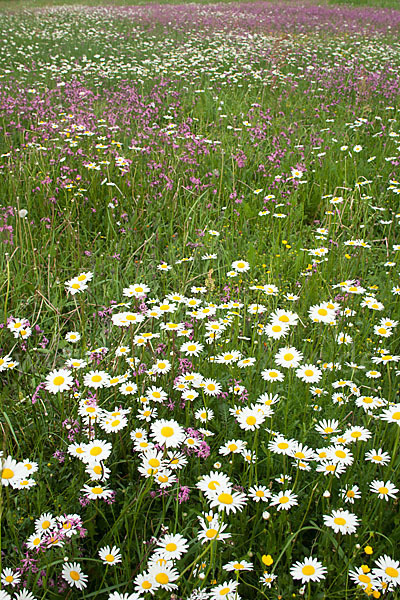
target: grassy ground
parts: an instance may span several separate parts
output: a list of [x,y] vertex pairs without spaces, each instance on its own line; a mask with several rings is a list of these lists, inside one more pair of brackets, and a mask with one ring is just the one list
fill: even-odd
[[1,577],[3,600],[58,599],[172,599],[306,598],[310,600],[396,597],[399,578],[399,342],[399,133],[398,117],[400,50],[396,17],[384,11],[355,13],[338,8],[247,3],[237,14],[228,3],[221,8],[182,6],[149,7],[2,13],[0,50],[0,295],[0,405],[3,457],[0,461]]

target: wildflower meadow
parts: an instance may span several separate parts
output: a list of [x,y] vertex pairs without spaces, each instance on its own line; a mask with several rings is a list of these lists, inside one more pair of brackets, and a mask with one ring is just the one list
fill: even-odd
[[4,2],[0,2],[0,514],[0,600],[252,600],[400,598],[400,363],[400,13],[395,2],[234,2],[130,5],[127,0],[110,3]]

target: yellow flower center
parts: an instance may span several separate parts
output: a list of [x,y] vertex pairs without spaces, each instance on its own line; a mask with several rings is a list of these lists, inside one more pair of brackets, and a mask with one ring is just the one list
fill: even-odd
[[287,442],[279,442],[277,445],[278,448],[281,449],[286,449],[290,446],[289,445]]
[[399,411],[395,411],[397,412],[393,413],[392,418],[393,419],[395,420],[399,420],[400,418],[400,413]]
[[159,460],[155,458],[151,458],[149,461],[149,465],[154,468],[156,468],[160,466],[160,462]]
[[90,450],[90,454],[93,456],[97,456],[102,453],[102,448],[98,446],[95,446]]
[[75,581],[79,581],[80,579],[80,575],[77,571],[73,570],[71,570],[70,573],[69,572],[71,578]]
[[389,491],[387,487],[383,486],[381,487],[380,487],[378,491],[379,491],[380,494],[387,494]]
[[4,468],[2,471],[2,479],[10,479],[14,476],[14,472],[9,468]]
[[143,589],[147,590],[151,589],[152,585],[148,580],[144,580],[146,581],[143,581],[141,585]]
[[304,376],[310,377],[314,374],[313,370],[309,369],[306,369],[304,373],[306,375]]
[[113,421],[112,420],[111,425],[113,427],[117,427],[120,423],[121,421],[118,419],[117,419]]
[[211,528],[206,531],[206,537],[210,539],[215,537],[217,535],[218,531],[215,529]]
[[335,455],[339,458],[344,458],[346,457],[346,453],[345,452],[341,450],[337,450],[335,453]]
[[355,496],[355,492],[351,490],[350,490],[346,492],[346,496],[349,498],[354,498]]
[[292,353],[286,353],[283,358],[284,358],[285,361],[289,361],[293,360],[294,356]]
[[305,565],[302,569],[302,571],[303,575],[310,576],[314,574],[315,572],[315,567],[311,565]]
[[231,443],[233,444],[228,445],[228,449],[232,452],[236,450],[237,450],[237,445],[235,443]]
[[247,416],[246,423],[251,426],[255,424],[256,422],[256,418],[253,416],[249,416],[248,418]]
[[233,498],[231,494],[229,493],[223,492],[225,493],[221,493],[218,497],[220,503],[229,505],[233,503]]
[[110,563],[114,562],[115,558],[112,554],[108,554],[105,556],[105,560]]
[[289,497],[287,496],[281,496],[283,497],[279,498],[279,503],[283,504],[287,504],[285,503],[289,502]]
[[172,543],[168,543],[165,548],[168,552],[172,552],[176,550],[177,549],[177,545],[176,544],[171,542]]
[[345,519],[341,517],[337,517],[334,519],[334,523],[341,526],[346,524],[346,519]]
[[103,493],[103,489],[100,487],[93,487],[91,491],[93,492],[91,493],[97,494],[101,494]]
[[172,427],[168,426],[164,426],[161,430],[161,435],[164,437],[168,438],[174,435],[174,430]]
[[164,585],[168,584],[169,580],[169,578],[167,574],[165,573],[158,573],[155,578],[155,579],[159,584]]
[[219,592],[219,595],[222,596],[224,596],[228,594],[231,590],[231,588],[229,587],[224,587],[226,588],[222,588]]
[[329,312],[325,309],[322,308],[318,310],[318,314],[322,316],[326,316],[328,313]]
[[14,577],[11,575],[9,575],[5,577],[6,582],[8,583],[12,583],[14,581]]
[[54,378],[53,383],[54,385],[59,386],[63,384],[65,380],[64,377],[59,375]]
[[393,578],[397,578],[399,574],[399,571],[396,569],[392,567],[387,567],[385,570],[385,572],[388,576]]
[[263,496],[264,498],[264,492],[262,490],[258,490],[255,495],[258,497],[262,498]]

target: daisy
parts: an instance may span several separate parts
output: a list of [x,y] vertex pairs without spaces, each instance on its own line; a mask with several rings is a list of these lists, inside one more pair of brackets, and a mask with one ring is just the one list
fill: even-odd
[[202,407],[195,412],[195,418],[200,420],[203,422],[209,421],[213,419],[214,417],[214,413],[212,410],[205,407]]
[[264,571],[263,575],[259,578],[259,582],[262,583],[265,587],[270,588],[271,588],[273,582],[277,577],[277,576],[271,573],[271,574],[266,571]]
[[266,334],[270,338],[275,339],[279,339],[289,334],[290,328],[288,324],[284,323],[276,322],[278,323],[274,323],[268,324],[263,327],[262,332]]
[[276,353],[275,358],[275,362],[280,366],[287,368],[293,368],[298,367],[303,358],[303,354],[297,350],[293,347],[286,347],[281,349]]
[[104,371],[92,370],[84,376],[83,382],[85,386],[90,388],[97,389],[108,387],[109,382],[110,378],[108,374]]
[[237,597],[238,599],[237,588],[240,582],[232,580],[229,580],[209,590],[210,595],[209,596],[210,599],[214,600],[222,598],[226,600],[235,600]]
[[309,383],[318,383],[322,376],[322,371],[318,368],[311,364],[306,364],[296,369],[296,376],[304,382]]
[[240,439],[237,440],[233,439],[228,441],[220,447],[219,452],[219,454],[226,456],[227,456],[231,453],[233,454],[237,454],[241,453],[245,449],[246,443],[246,442]]
[[99,462],[105,460],[110,456],[112,448],[112,444],[103,440],[96,439],[87,443],[85,447],[85,451],[82,457],[82,460],[87,463]]
[[114,565],[123,561],[121,559],[120,549],[114,546],[111,549],[109,545],[99,549],[99,556],[105,565]]
[[299,503],[297,500],[298,496],[291,491],[293,490],[284,490],[275,495],[272,496],[271,501],[271,506],[277,506],[277,510],[288,510]]
[[373,480],[370,484],[370,490],[374,493],[378,494],[378,498],[388,501],[390,497],[396,499],[397,497],[396,493],[399,491],[394,484],[389,481],[385,482],[380,480]]
[[249,407],[245,407],[240,413],[236,419],[241,429],[243,429],[246,431],[253,431],[259,428],[265,420],[266,416],[262,409],[253,404]]
[[18,462],[9,455],[6,459],[0,458],[0,463],[1,485],[5,487],[12,485],[17,481],[24,478],[26,475],[26,470],[23,463]]
[[168,360],[160,360],[155,363],[151,368],[152,371],[157,374],[161,374],[168,373],[171,369],[172,365],[171,364]]
[[6,568],[2,570],[1,577],[1,583],[6,586],[10,585],[13,587],[17,586],[20,582],[21,580],[21,576],[17,572],[12,570],[13,569]]
[[350,441],[354,442],[359,441],[366,441],[372,436],[371,432],[367,429],[363,427],[359,427],[355,426],[350,428],[344,432],[344,437]]
[[203,351],[204,347],[204,345],[198,342],[194,341],[190,341],[185,343],[180,347],[180,351],[187,356],[194,356],[198,357],[201,352]]
[[380,419],[384,421],[391,422],[395,423],[400,426],[400,404],[394,404],[387,409],[382,412],[379,416]]
[[310,461],[315,459],[316,457],[314,450],[298,442],[295,442],[292,450],[289,455],[298,460],[303,461]]
[[157,444],[164,445],[168,448],[171,447],[179,447],[185,439],[185,433],[183,428],[174,420],[169,420],[161,419],[151,424],[151,436]]
[[232,571],[238,572],[241,571],[251,571],[253,568],[253,564],[250,562],[243,560],[239,561],[231,561],[224,565],[223,569],[229,572]]
[[240,513],[246,503],[246,498],[245,494],[239,492],[233,491],[230,487],[226,487],[214,492],[211,497],[210,508],[216,508],[220,512],[225,511],[227,515],[231,512],[236,513],[237,509]]
[[327,570],[322,564],[322,563],[315,559],[310,556],[309,558],[305,558],[302,562],[297,561],[290,569],[290,573],[293,579],[301,580],[302,584],[312,581],[318,581],[325,579],[325,575]]
[[66,582],[72,587],[74,586],[79,589],[83,589],[87,587],[88,576],[83,573],[78,563],[66,563],[63,567],[61,575]]
[[327,453],[327,459],[336,462],[340,463],[347,466],[352,464],[354,460],[353,454],[344,446],[339,445],[337,446],[330,446],[327,450],[326,455]]
[[101,499],[106,499],[112,497],[114,493],[113,490],[99,486],[93,486],[85,485],[80,491],[84,493],[86,497],[92,500]]
[[274,453],[279,454],[291,455],[295,447],[295,441],[291,439],[287,439],[280,435],[277,435],[273,440],[269,442],[268,447],[270,451]]
[[151,408],[148,404],[144,404],[144,406],[139,409],[137,415],[138,420],[143,420],[149,423],[152,419],[157,417],[157,409],[155,408]]
[[269,489],[265,486],[260,485],[252,487],[248,491],[248,495],[250,499],[257,503],[261,501],[262,502],[267,502],[271,497],[271,493]]
[[168,398],[168,394],[160,387],[152,386],[151,388],[147,388],[145,392],[145,395],[146,399],[161,403],[162,402]]
[[87,362],[81,359],[75,359],[71,358],[73,359],[68,359],[65,364],[68,367],[72,369],[81,369],[86,367],[87,366]]
[[380,398],[376,396],[377,397],[369,396],[359,396],[356,400],[355,402],[356,406],[363,408],[366,411],[372,410],[380,406],[382,406],[384,401]]
[[73,295],[87,290],[88,288],[87,284],[83,282],[78,281],[77,278],[75,278],[65,282],[66,291]]
[[[142,594],[149,593],[153,595],[155,590],[159,588],[159,584],[155,581],[154,577],[150,576],[148,572],[144,572],[138,575],[137,575],[134,581],[135,590],[139,595]],[[137,596],[138,600],[142,596]]]
[[274,369],[266,369],[261,372],[261,374],[262,378],[266,381],[275,382],[275,381],[282,382],[284,379],[284,374],[278,370]]
[[108,417],[100,421],[99,426],[107,433],[114,433],[120,431],[125,428],[128,424],[128,420],[125,416],[121,415],[116,417]]
[[170,591],[178,588],[177,584],[172,583],[178,579],[179,575],[178,571],[174,568],[170,566],[163,566],[155,564],[149,568],[149,576],[154,579],[161,589]]
[[281,309],[277,309],[270,315],[271,323],[274,324],[282,324],[288,326],[293,326],[297,324],[299,318],[297,314],[291,311]]
[[78,342],[81,338],[80,333],[75,331],[70,331],[72,332],[68,332],[65,336],[66,341],[68,341],[72,343],[74,343]]
[[380,448],[377,450],[373,449],[365,453],[365,460],[369,462],[373,462],[373,463],[382,465],[383,466],[388,465],[391,459],[390,455],[386,452],[385,452]]
[[45,388],[50,392],[54,394],[59,392],[63,392],[68,390],[72,387],[73,383],[73,379],[71,375],[66,369],[62,369],[52,371],[46,378],[45,381]]
[[162,537],[157,543],[157,546],[155,550],[155,554],[167,560],[179,560],[187,552],[188,548],[188,542],[186,538],[179,534],[172,535],[168,534]]
[[386,582],[396,586],[400,584],[400,562],[390,558],[388,555],[380,556],[374,563],[378,566],[373,568],[372,572],[373,576],[377,578],[382,578]]
[[339,478],[341,474],[343,474],[346,470],[346,466],[337,462],[333,461],[325,460],[321,460],[319,465],[318,463],[316,468],[316,472],[322,472],[325,476],[330,475],[334,475]]
[[230,364],[234,362],[236,362],[241,358],[241,354],[239,351],[233,350],[228,352],[221,355],[219,355],[215,357],[215,362],[221,364]]
[[333,510],[331,515],[323,515],[324,524],[332,528],[336,534],[337,533],[350,534],[355,533],[356,529],[359,524],[357,516],[346,510],[341,509],[337,510]]
[[249,270],[250,268],[250,266],[248,262],[241,260],[237,260],[239,261],[234,261],[231,266],[232,269],[238,272],[245,272]]
[[119,390],[122,395],[131,395],[136,393],[138,389],[136,383],[128,381],[120,386]]
[[316,305],[309,307],[309,313],[310,319],[315,322],[325,323],[329,324],[335,322],[335,311],[327,307],[325,302],[324,304]]
[[354,504],[354,500],[357,499],[361,498],[361,494],[359,489],[357,485],[353,485],[351,486],[347,486],[339,491],[343,499],[346,503],[349,503]]
[[225,534],[224,532],[227,527],[227,524],[218,521],[218,519],[211,517],[211,520],[206,519],[204,520],[200,517],[198,517],[202,530],[198,534],[198,538],[202,544],[209,542],[213,540],[223,540],[231,538],[231,534],[227,532]]
[[30,536],[29,537],[26,541],[27,548],[30,550],[34,550],[39,548],[41,543],[42,543],[42,538],[41,534],[35,533]]
[[123,291],[123,295],[129,297],[142,298],[151,291],[150,290],[150,289],[146,284],[140,283],[136,284],[134,284],[129,286],[128,288],[124,288]]
[[220,473],[211,471],[208,475],[204,475],[196,485],[197,488],[204,492],[207,498],[210,499],[213,497],[213,493],[223,488],[228,488],[231,484],[229,477],[223,473]]
[[212,379],[204,379],[203,385],[202,388],[205,394],[209,396],[216,396],[220,394],[222,390],[222,386],[216,381]]
[[323,435],[328,435],[334,433],[340,432],[340,429],[338,429],[339,421],[335,419],[323,419],[315,426],[315,430]]
[[353,582],[364,590],[369,590],[376,589],[376,584],[377,582],[375,578],[364,571],[362,567],[358,567],[355,571],[349,571],[349,575]]

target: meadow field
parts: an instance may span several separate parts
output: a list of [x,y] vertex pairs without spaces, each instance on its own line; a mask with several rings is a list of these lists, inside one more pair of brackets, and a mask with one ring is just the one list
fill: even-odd
[[0,600],[252,600],[400,598],[400,402],[399,395],[400,357],[400,122],[400,11],[393,0],[379,3],[242,2],[131,5],[123,0],[102,6],[35,1],[0,4],[0,476]]

